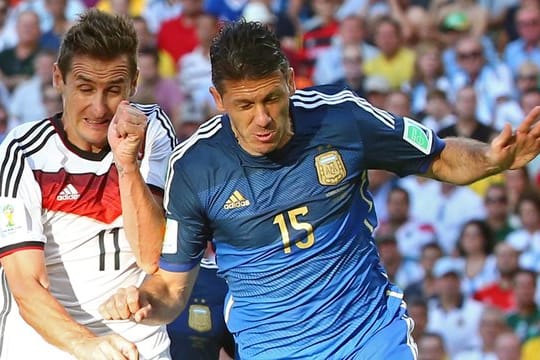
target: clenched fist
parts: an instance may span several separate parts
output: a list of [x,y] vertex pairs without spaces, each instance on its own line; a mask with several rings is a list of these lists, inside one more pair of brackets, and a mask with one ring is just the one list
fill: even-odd
[[144,141],[147,123],[147,118],[145,114],[129,104],[129,102],[124,100],[120,103],[112,120],[109,126],[108,133],[108,141],[112,150],[117,168],[120,172],[137,168],[139,155],[144,145]]

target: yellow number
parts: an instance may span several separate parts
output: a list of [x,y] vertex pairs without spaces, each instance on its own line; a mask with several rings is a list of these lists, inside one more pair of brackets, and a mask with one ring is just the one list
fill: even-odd
[[[308,212],[308,208],[305,206],[288,211],[287,213],[290,223],[293,229],[302,231],[302,230],[306,232],[306,239],[303,241],[298,241],[295,243],[298,248],[302,249],[306,249],[310,247],[314,244],[315,240],[313,232],[313,228],[311,224],[306,222],[299,222],[297,219],[298,216],[305,216]],[[273,224],[277,224],[280,230],[285,253],[287,254],[291,252],[290,236],[285,219],[285,216],[282,214],[277,214],[274,219]]]

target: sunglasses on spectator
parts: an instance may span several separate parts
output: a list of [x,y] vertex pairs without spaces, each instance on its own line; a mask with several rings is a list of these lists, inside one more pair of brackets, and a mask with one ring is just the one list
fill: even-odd
[[478,50],[476,51],[464,52],[460,52],[457,54],[459,59],[463,60],[470,59],[476,59],[482,56],[482,52]]

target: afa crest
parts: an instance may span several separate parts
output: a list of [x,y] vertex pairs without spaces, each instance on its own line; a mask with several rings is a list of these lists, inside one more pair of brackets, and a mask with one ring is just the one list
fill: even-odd
[[189,308],[189,312],[188,323],[189,327],[199,332],[206,332],[211,330],[212,328],[211,312],[209,307],[205,305],[191,305]]
[[320,154],[315,157],[315,164],[317,172],[319,183],[322,185],[336,185],[344,179],[347,173],[342,157],[339,152],[335,150],[332,150],[327,152]]

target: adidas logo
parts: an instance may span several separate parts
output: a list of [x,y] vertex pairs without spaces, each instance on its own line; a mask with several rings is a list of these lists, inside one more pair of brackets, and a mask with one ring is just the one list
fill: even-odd
[[244,197],[240,192],[236,190],[231,195],[224,205],[224,209],[232,209],[249,206],[250,205],[250,201],[244,198]]
[[79,192],[77,190],[72,184],[68,184],[59,194],[57,197],[58,202],[59,201],[70,200],[77,200],[80,196]]

